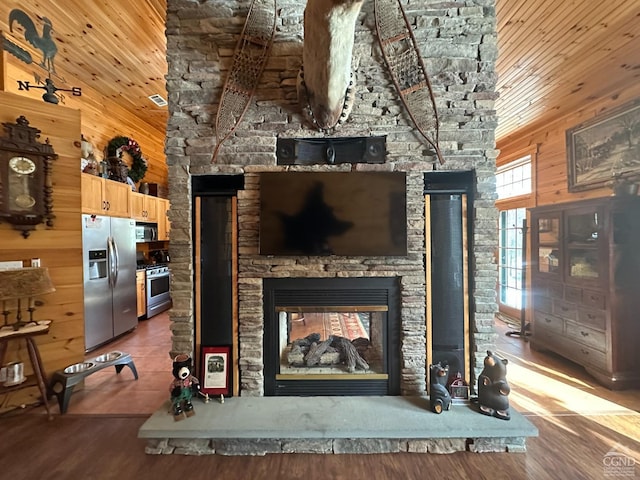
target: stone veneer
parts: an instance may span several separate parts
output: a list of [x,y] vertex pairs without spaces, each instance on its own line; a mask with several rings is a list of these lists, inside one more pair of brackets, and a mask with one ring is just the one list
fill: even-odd
[[[173,308],[170,313],[173,336],[173,353],[194,351],[191,175],[244,174],[246,189],[238,193],[239,295],[239,347],[241,396],[263,396],[262,345],[262,279],[269,277],[343,277],[398,276],[401,280],[402,330],[401,395],[424,395],[426,386],[425,318],[424,221],[423,172],[432,170],[434,158],[424,155],[426,149],[402,107],[385,66],[375,35],[372,0],[366,1],[358,20],[353,59],[356,99],[350,118],[333,136],[387,136],[387,159],[385,165],[356,165],[296,167],[301,170],[394,170],[407,172],[408,255],[404,257],[268,257],[258,255],[258,207],[259,189],[257,172],[286,169],[276,165],[276,138],[281,137],[320,137],[324,135],[305,126],[297,100],[295,83],[302,56],[302,21],[305,1],[277,0],[277,29],[272,51],[257,93],[234,137],[225,142],[215,164],[210,163],[216,142],[215,119],[220,96],[250,2],[223,0],[167,0],[167,39],[169,110],[166,150],[169,173]],[[495,290],[497,272],[493,257],[497,244],[495,198],[495,98],[497,45],[494,0],[439,1],[431,0],[402,1],[415,32],[435,93],[440,119],[440,144],[446,163],[436,167],[448,170],[475,170],[477,177],[475,195],[473,269],[471,304],[474,364],[476,376],[486,351],[495,344],[493,321],[496,309]]]
[[215,454],[225,456],[263,456],[269,454],[296,453],[319,454],[368,454],[413,453],[448,454],[459,452],[490,453],[526,453],[526,437],[502,437],[500,438],[456,438],[414,439],[276,439],[244,439],[172,438],[153,439],[146,442],[145,453],[152,455],[165,455],[169,454],[202,456]]

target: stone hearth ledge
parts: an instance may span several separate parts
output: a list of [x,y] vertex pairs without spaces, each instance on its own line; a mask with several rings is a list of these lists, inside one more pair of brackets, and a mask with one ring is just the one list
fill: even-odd
[[315,397],[241,397],[227,398],[222,404],[215,398],[206,403],[197,400],[194,404],[196,415],[176,422],[170,414],[169,401],[150,417],[139,429],[138,437],[149,439],[145,450],[147,454],[219,455],[263,455],[273,453],[365,454],[406,452],[425,453],[452,453],[458,451],[489,452],[526,452],[526,438],[538,436],[538,429],[521,414],[511,409],[511,420],[507,421],[480,414],[474,405],[464,404],[453,405],[450,410],[437,415],[430,411],[428,397],[382,396],[321,396]]

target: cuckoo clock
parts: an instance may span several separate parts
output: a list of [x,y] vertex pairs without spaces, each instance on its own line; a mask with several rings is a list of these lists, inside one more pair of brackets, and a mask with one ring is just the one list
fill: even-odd
[[24,116],[20,116],[15,123],[3,123],[6,135],[0,138],[0,222],[8,223],[21,232],[24,238],[28,237],[31,231],[39,224],[43,223],[52,228],[54,216],[52,212],[52,181],[51,177],[52,161],[57,157],[48,139],[43,143],[38,141],[40,130],[29,126],[29,122]]

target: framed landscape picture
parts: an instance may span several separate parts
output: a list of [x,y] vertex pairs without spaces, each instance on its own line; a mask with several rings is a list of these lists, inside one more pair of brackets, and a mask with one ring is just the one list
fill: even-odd
[[229,369],[230,347],[222,346],[224,347],[202,347],[201,381],[201,392],[212,395],[229,395]]
[[640,98],[636,100],[567,130],[566,135],[568,162],[568,191],[573,192],[604,187],[607,183],[615,178],[640,177]]

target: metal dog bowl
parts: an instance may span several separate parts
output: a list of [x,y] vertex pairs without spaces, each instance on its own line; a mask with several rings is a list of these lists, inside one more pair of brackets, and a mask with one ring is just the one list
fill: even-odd
[[113,352],[106,353],[99,356],[95,358],[95,361],[100,363],[104,363],[113,361],[121,357],[122,356],[122,352],[117,351],[113,351]]
[[69,366],[64,369],[64,373],[67,374],[80,373],[85,371],[88,370],[94,366],[94,363],[90,362],[84,362],[75,364]]

